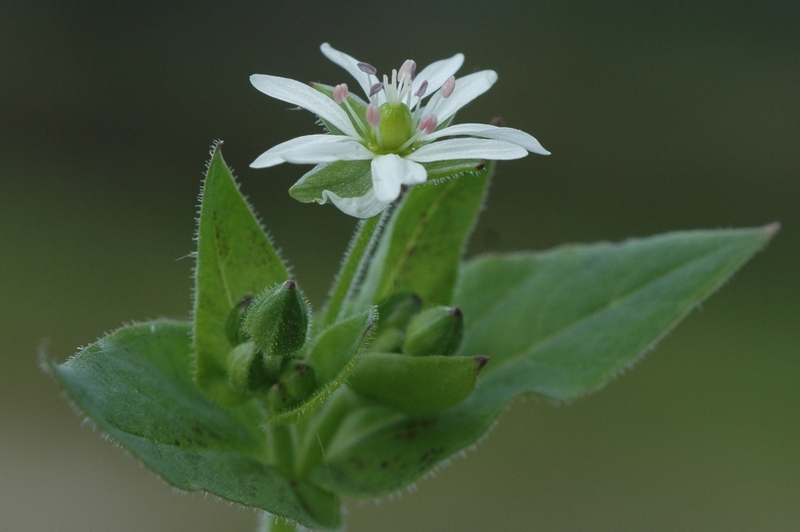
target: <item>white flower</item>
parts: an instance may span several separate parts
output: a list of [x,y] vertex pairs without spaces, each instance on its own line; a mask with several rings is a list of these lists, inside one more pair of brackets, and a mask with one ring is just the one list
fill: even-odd
[[400,195],[401,185],[412,185],[426,182],[427,172],[422,163],[468,159],[508,160],[524,157],[528,153],[549,154],[534,137],[520,130],[483,124],[463,124],[450,126],[449,122],[458,110],[490,88],[498,78],[494,71],[486,70],[455,79],[454,75],[465,59],[461,54],[433,63],[416,74],[416,64],[409,59],[389,76],[378,77],[375,68],[335,49],[325,42],[321,47],[323,54],[353,75],[367,96],[367,102],[350,94],[346,84],[336,85],[332,91],[285,78],[258,74],[250,76],[251,83],[260,91],[274,98],[305,108],[319,117],[332,133],[302,136],[282,143],[265,152],[250,165],[254,168],[266,168],[285,162],[304,164],[323,164],[341,161],[370,161],[372,187],[365,194],[355,197],[341,197],[330,190],[324,190],[318,202],[330,201],[347,214],[363,218],[371,217],[383,210]]

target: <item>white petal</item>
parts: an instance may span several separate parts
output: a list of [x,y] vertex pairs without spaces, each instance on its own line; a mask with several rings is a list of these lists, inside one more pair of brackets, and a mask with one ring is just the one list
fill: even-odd
[[382,202],[377,199],[371,188],[364,196],[352,198],[342,198],[330,191],[326,190],[322,192],[323,202],[330,201],[338,208],[346,214],[359,218],[369,218],[378,214],[384,210],[389,204],[388,202]]
[[440,123],[442,123],[464,106],[488,90],[497,80],[497,74],[491,70],[485,70],[456,79],[455,85],[455,89],[449,98],[436,98],[433,103],[433,108],[429,109],[430,105],[426,107],[425,112],[430,112],[435,113]]
[[457,138],[444,140],[425,145],[406,157],[416,162],[430,162],[442,160],[470,159],[508,160],[520,158],[527,155],[527,150],[515,144],[499,140],[470,138]]
[[[455,74],[462,65],[464,61],[464,54],[458,53],[450,58],[434,62],[426,67],[417,74],[412,85],[412,94],[415,94],[423,82],[427,81],[428,85],[424,97],[429,96],[438,90],[449,77]],[[412,107],[418,99],[418,98],[412,97]]]
[[424,182],[427,177],[427,172],[423,166],[394,154],[388,154],[377,157],[372,160],[371,166],[373,189],[378,200],[384,202],[393,202],[399,195],[402,184],[416,184]]
[[250,80],[254,87],[271,97],[299,106],[312,112],[333,125],[344,133],[355,138],[360,138],[344,110],[329,97],[323,94],[304,83],[291,79],[266,75],[256,74],[251,76]]
[[336,161],[361,160],[367,160],[373,158],[374,154],[354,139],[341,135],[318,134],[298,137],[275,146],[258,157],[250,166],[254,168],[264,168],[287,162],[299,164],[311,164],[328,163]]
[[534,137],[523,131],[517,129],[504,127],[499,127],[486,124],[479,124],[467,123],[450,126],[432,133],[423,137],[423,141],[429,141],[448,136],[467,135],[504,141],[519,145],[530,152],[545,155],[550,154]]
[[339,51],[335,49],[327,43],[323,43],[320,47],[323,54],[330,60],[350,73],[360,85],[367,96],[371,87],[371,81],[367,74],[360,70],[358,66],[359,61],[345,53]]

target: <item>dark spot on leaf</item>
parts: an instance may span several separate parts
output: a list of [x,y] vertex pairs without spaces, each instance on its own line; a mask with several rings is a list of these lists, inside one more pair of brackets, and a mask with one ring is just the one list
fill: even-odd
[[416,438],[420,430],[422,430],[434,424],[435,420],[413,420],[405,424],[395,435],[396,440],[410,441]]
[[389,465],[388,462],[389,461],[383,460],[380,465],[381,469],[387,469]]

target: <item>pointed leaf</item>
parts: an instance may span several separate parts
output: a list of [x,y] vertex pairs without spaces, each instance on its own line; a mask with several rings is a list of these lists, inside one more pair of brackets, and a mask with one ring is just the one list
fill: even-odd
[[182,490],[204,490],[234,502],[256,507],[293,519],[309,527],[332,526],[314,519],[306,509],[287,478],[277,469],[261,460],[264,447],[264,435],[257,427],[258,413],[247,405],[230,410],[213,403],[196,388],[190,372],[190,324],[181,322],[160,320],[123,328],[103,338],[60,365],[49,363],[49,368],[66,390],[70,397],[97,426],[166,481]]
[[546,253],[485,257],[470,261],[461,272],[453,303],[459,306],[465,316],[465,334],[460,355],[491,355],[492,361],[483,372],[475,392],[463,403],[432,416],[419,418],[406,417],[383,423],[353,439],[342,438],[348,445],[331,445],[324,464],[313,469],[312,476],[317,483],[339,493],[356,497],[373,497],[402,489],[430,471],[435,465],[478,440],[490,427],[510,399],[522,394],[537,393],[568,400],[596,389],[637,360],[696,305],[712,293],[771,238],[777,229],[776,225],[758,229],[682,232],[612,244],[565,247]]
[[225,404],[235,404],[244,400],[229,388],[225,371],[225,359],[232,346],[226,335],[225,323],[231,310],[244,296],[257,294],[267,287],[288,279],[287,271],[260,225],[256,217],[239,191],[218,147],[214,151],[207,173],[202,194],[197,236],[197,261],[195,275],[194,325],[193,332],[195,355],[195,375],[198,385],[211,397]]

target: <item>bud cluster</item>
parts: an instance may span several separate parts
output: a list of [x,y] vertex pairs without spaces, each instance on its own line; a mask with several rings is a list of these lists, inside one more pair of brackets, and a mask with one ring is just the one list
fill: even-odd
[[478,373],[488,361],[488,357],[456,356],[463,336],[463,315],[457,307],[434,306],[423,310],[423,302],[417,295],[405,293],[393,296],[379,307],[381,318],[377,334],[370,346],[371,351],[363,356],[358,368],[348,382],[356,392],[380,404],[414,416],[425,416],[456,405],[468,397],[476,385]]
[[257,296],[247,296],[231,309],[225,325],[227,337],[232,346],[227,358],[228,382],[231,388],[242,395],[260,396],[271,410],[278,411],[288,409],[302,402],[313,393],[316,387],[316,381],[314,369],[299,357],[308,338],[309,324],[309,308],[304,296],[295,282],[290,280],[269,288]]
[[384,352],[401,353],[413,356],[451,356],[458,350],[463,334],[463,315],[458,307],[435,306],[422,311],[423,301],[415,294],[397,294],[378,308],[381,313],[381,324],[377,335],[371,346],[372,350]]

